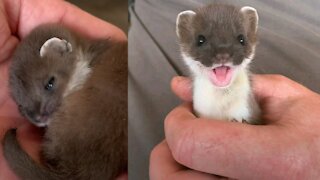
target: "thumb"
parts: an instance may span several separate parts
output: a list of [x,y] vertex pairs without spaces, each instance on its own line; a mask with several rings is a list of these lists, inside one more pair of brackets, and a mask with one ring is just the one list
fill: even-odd
[[305,95],[306,92],[311,93],[311,91],[301,85],[301,84],[297,83],[286,77],[281,75],[254,75],[252,76],[253,90],[255,95],[258,101],[263,101],[264,99],[277,98],[286,98],[300,96]]
[[177,76],[173,78],[171,82],[171,88],[174,93],[181,99],[184,101],[191,102],[192,100],[192,83],[191,79],[186,77],[181,76]]

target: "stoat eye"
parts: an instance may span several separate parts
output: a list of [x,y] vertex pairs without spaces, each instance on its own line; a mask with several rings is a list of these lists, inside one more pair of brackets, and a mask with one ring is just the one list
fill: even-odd
[[239,34],[237,38],[239,42],[239,43],[244,46],[246,42],[245,43],[245,39],[244,35],[240,34],[240,36]]
[[45,89],[48,91],[54,90],[53,89],[55,81],[55,78],[53,77],[51,77],[48,81],[46,85],[45,84]]
[[197,39],[197,46],[199,47],[203,45],[206,41],[206,40],[205,36],[201,35],[199,35]]

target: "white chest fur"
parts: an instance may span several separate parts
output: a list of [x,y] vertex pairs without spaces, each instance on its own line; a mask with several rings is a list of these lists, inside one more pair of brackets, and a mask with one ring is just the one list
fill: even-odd
[[248,76],[244,69],[243,71],[239,72],[233,83],[229,87],[225,88],[218,88],[214,86],[210,80],[204,77],[198,76],[194,77],[194,82],[193,97],[194,109],[198,116],[202,117],[211,118],[222,120],[236,120],[240,122],[243,120],[251,121],[251,113],[249,101],[250,95],[250,86]]
[[229,86],[225,88],[221,88],[214,86],[205,73],[206,69],[200,62],[194,60],[189,56],[183,53],[182,52],[182,56],[185,62],[189,67],[193,76],[193,105],[195,113],[200,117],[211,118],[209,119],[226,120],[230,121],[235,120],[241,122],[244,120],[251,124],[259,124],[258,119],[260,114],[260,110],[252,94],[247,69],[250,59],[245,59],[241,66],[235,72],[233,81]]

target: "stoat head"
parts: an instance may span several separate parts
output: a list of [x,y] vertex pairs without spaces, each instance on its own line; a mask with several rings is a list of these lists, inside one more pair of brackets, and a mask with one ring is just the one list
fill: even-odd
[[49,34],[40,30],[36,30],[23,40],[16,50],[10,68],[10,76],[9,78],[11,94],[18,106],[20,111],[29,121],[38,126],[42,127],[47,125],[52,115],[58,108],[61,104],[64,97],[69,93],[78,87],[89,73],[88,63],[81,61],[79,55],[80,52],[75,45],[75,41],[68,35],[64,37],[53,37]]
[[258,23],[258,16],[257,12],[254,8],[246,6],[241,8],[239,8],[229,5],[214,4],[197,9],[194,11],[190,10],[181,12],[177,17],[176,26],[176,31],[180,44],[183,58],[190,68],[194,76],[202,76],[209,79],[213,84],[214,86],[222,88],[227,87],[231,84],[234,78],[240,70],[245,69],[253,58],[255,53],[256,40]]

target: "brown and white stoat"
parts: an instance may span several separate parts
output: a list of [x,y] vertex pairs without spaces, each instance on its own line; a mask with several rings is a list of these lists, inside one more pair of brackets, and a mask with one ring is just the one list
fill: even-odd
[[13,171],[22,179],[38,180],[73,179],[81,180],[96,179],[113,179],[121,173],[127,170],[127,42],[112,43],[106,39],[90,40],[81,36],[62,26],[50,24],[40,26],[33,30],[18,46],[14,54],[12,63],[10,67],[10,83],[11,95],[17,104],[22,115],[35,125],[46,128],[42,152],[44,165],[36,164],[21,148],[15,136],[15,130],[11,130],[6,133],[4,140],[4,155]]
[[251,124],[258,124],[260,109],[254,98],[250,85],[249,70],[249,64],[254,57],[257,38],[258,18],[257,11],[253,8],[247,6],[240,8],[231,5],[217,4],[212,4],[200,8],[194,11],[189,10],[181,12],[177,17],[176,30],[180,45],[182,57],[189,68],[191,72],[193,80],[193,105],[195,113],[201,117],[212,118],[220,120],[236,121],[241,122],[245,121]]

